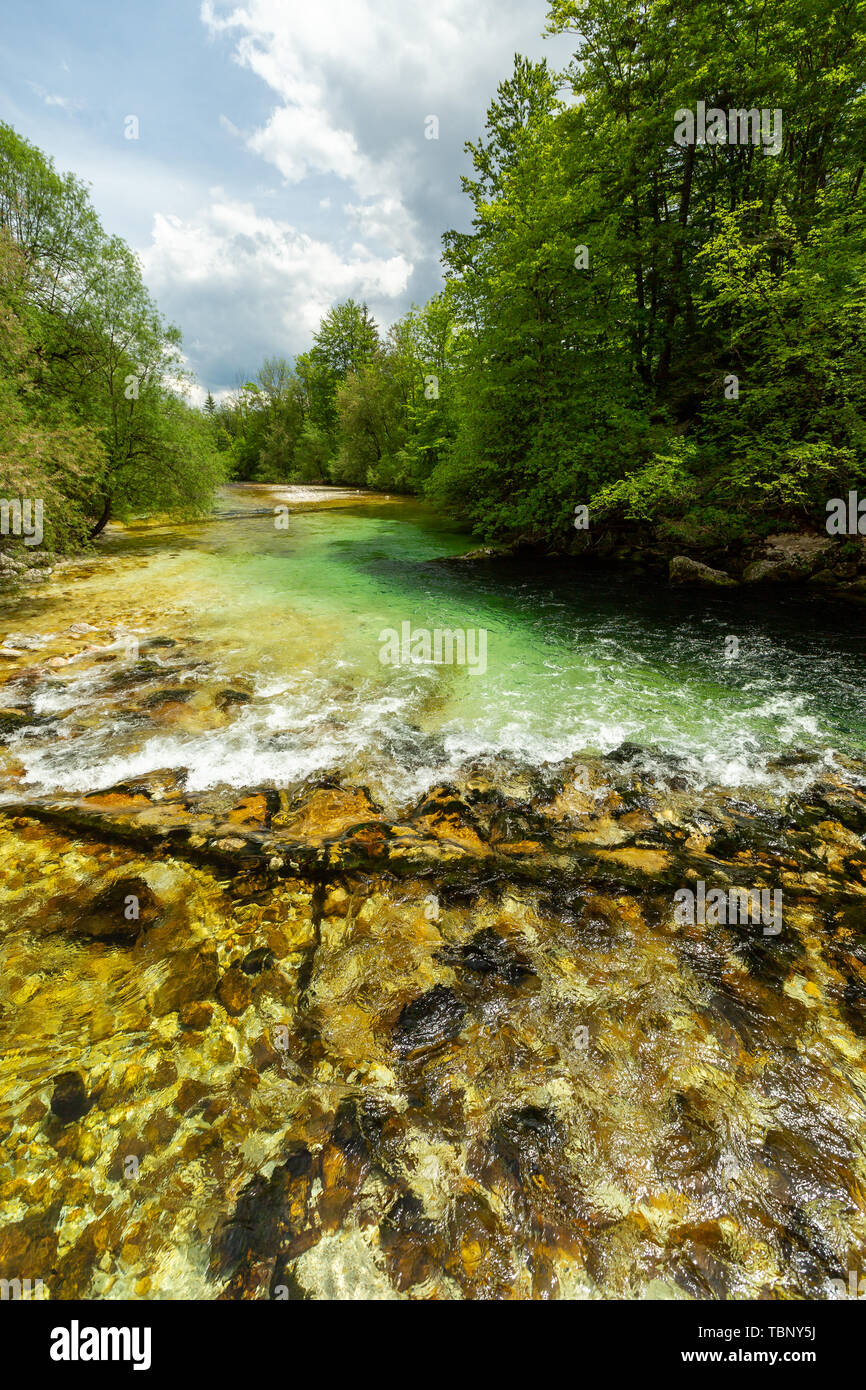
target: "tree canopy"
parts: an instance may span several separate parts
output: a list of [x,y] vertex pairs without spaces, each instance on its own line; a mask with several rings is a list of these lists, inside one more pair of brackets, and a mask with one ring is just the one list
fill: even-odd
[[224,470],[203,416],[186,402],[189,382],[182,369],[180,333],[165,323],[143,284],[139,262],[123,240],[104,233],[84,185],[71,174],[59,175],[52,162],[7,125],[0,125],[0,384],[3,424],[0,428],[0,493],[43,499],[46,543],[60,549],[98,534],[110,518],[152,513],[191,515],[206,509]]
[[[574,35],[574,59],[564,75],[518,55],[490,105],[484,134],[466,147],[473,167],[462,183],[471,206],[471,230],[444,234],[445,290],[381,336],[364,308],[350,301],[333,309],[296,367],[284,475],[425,492],[446,504],[487,538],[564,537],[577,503],[597,515],[651,522],[682,542],[740,536],[823,514],[825,498],[863,483],[866,406],[866,226],[862,190],[866,147],[866,5],[863,0],[780,0],[772,6],[723,0],[552,0],[547,31]],[[257,467],[273,469],[274,455],[259,449]],[[681,137],[685,112],[692,121],[693,143]]]
[[183,404],[179,335],[162,323],[128,247],[103,233],[83,187],[6,127],[0,127],[0,317],[4,410],[1,465],[9,491],[27,474],[72,500],[56,530],[85,535],[114,514],[200,507],[221,475],[262,482],[321,481],[421,493],[439,501],[486,539],[540,538],[558,543],[570,534],[576,504],[598,517],[646,525],[686,545],[749,537],[786,523],[821,519],[827,498],[864,485],[866,414],[866,0],[550,0],[547,31],[573,36],[574,57],[564,74],[518,55],[490,104],[483,134],[467,146],[468,229],[443,234],[444,289],[383,332],[364,303],[349,299],[328,310],[305,353],[266,360],[257,374],[196,413]]

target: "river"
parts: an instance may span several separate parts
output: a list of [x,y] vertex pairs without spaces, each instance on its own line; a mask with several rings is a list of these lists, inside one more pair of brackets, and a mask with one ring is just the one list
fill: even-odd
[[[0,724],[0,1278],[40,1279],[49,1298],[652,1298],[839,1298],[862,1266],[866,1247],[866,650],[859,610],[783,596],[685,592],[571,564],[463,559],[472,541],[418,502],[344,492],[233,487],[220,498],[220,515],[194,524],[111,530],[92,555],[60,563],[47,583],[1,602]],[[465,661],[402,660],[437,631],[466,636]]]
[[[466,551],[470,542],[427,509],[409,501],[336,495],[324,509],[291,508],[285,530],[261,511],[262,493],[238,488],[222,505],[252,513],[239,519],[112,536],[95,564],[73,565],[14,614],[0,609],[0,618],[30,636],[62,631],[75,621],[109,623],[119,640],[160,636],[195,648],[195,670],[178,671],[177,661],[153,651],[177,681],[195,681],[206,661],[212,683],[246,681],[252,698],[228,729],[169,728],[118,707],[107,669],[81,659],[52,678],[32,701],[35,714],[63,719],[43,741],[29,734],[18,749],[28,785],[44,790],[96,788],[162,767],[185,768],[189,787],[287,785],[314,774],[339,774],[398,806],[475,758],[501,755],[535,767],[558,764],[579,753],[604,754],[631,742],[661,771],[673,763],[690,784],[779,788],[797,774],[778,764],[787,754],[807,755],[832,768],[837,754],[860,756],[866,747],[866,638],[858,612],[790,599],[769,609],[764,598],[695,597],[660,585],[639,588],[612,573],[581,575],[568,562],[544,570],[438,563]],[[382,632],[417,629],[486,632],[486,670],[454,665],[381,663]],[[87,728],[77,726],[75,713],[89,710]]]

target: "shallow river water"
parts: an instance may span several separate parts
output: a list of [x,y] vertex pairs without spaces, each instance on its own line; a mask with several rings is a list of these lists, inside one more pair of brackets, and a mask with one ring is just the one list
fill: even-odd
[[[63,630],[75,619],[113,623],[118,636],[196,638],[196,655],[224,681],[245,678],[252,698],[228,728],[155,730],[111,700],[87,729],[68,723],[62,738],[39,739],[32,730],[18,747],[29,785],[47,790],[97,788],[161,767],[186,767],[189,786],[285,784],[320,772],[362,782],[394,802],[405,801],[478,755],[503,754],[538,767],[582,753],[608,753],[626,742],[678,759],[678,772],[695,785],[782,786],[779,756],[806,752],[832,767],[836,753],[860,755],[866,747],[866,632],[857,611],[791,602],[768,610],[766,599],[695,598],[657,585],[636,593],[634,580],[548,567],[542,578],[514,567],[439,563],[470,544],[417,503],[342,499],[324,510],[290,510],[286,530],[269,515],[110,538],[97,565],[70,568],[5,621],[30,635]],[[485,664],[382,664],[383,633],[456,629],[485,636]],[[40,717],[97,709],[109,670],[83,662],[57,672],[32,703]],[[262,496],[237,490],[232,509],[262,507]],[[151,653],[173,669],[169,652]]]

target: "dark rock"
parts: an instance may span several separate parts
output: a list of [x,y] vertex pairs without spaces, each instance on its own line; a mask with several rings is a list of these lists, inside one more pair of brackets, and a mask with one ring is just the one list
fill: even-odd
[[135,942],[143,930],[154,923],[161,916],[162,906],[144,879],[137,877],[130,877],[116,880],[94,898],[73,920],[72,929],[75,934],[90,937],[106,942],[118,944]]
[[217,995],[226,1011],[233,1016],[238,1016],[244,1012],[251,1002],[252,992],[249,980],[239,967],[233,965],[222,977],[217,987]]
[[0,736],[12,734],[33,722],[33,718],[26,711],[12,707],[0,709]]
[[79,1072],[69,1071],[59,1074],[55,1079],[54,1088],[51,1100],[51,1110],[64,1124],[79,1120],[89,1111],[93,1102],[88,1097],[85,1081]]
[[467,1011],[452,988],[439,984],[404,1006],[395,1026],[393,1035],[395,1048],[402,1057],[410,1057],[416,1053],[437,1047],[455,1038],[461,1032]]
[[[285,1164],[275,1168],[269,1180],[258,1174],[243,1187],[232,1214],[217,1225],[211,1240],[211,1276],[231,1279],[220,1296],[227,1299],[245,1298],[262,1291],[261,1282],[264,1268],[272,1296],[279,1286],[293,1287],[290,1263],[319,1239],[320,1231],[310,1191],[318,1172],[318,1163],[304,1144],[291,1144]],[[295,1296],[303,1297],[303,1291],[297,1289]]]
[[131,687],[144,682],[160,675],[165,676],[164,668],[158,663],[151,659],[145,659],[117,672],[111,677],[110,684],[117,688]]
[[491,1133],[491,1144],[494,1151],[513,1175],[517,1176],[523,1173],[529,1175],[538,1170],[556,1145],[560,1138],[559,1127],[552,1112],[535,1106],[528,1106],[506,1115],[496,1122]]
[[392,1280],[400,1290],[404,1291],[423,1282],[434,1272],[442,1257],[442,1251],[437,1236],[436,1224],[425,1215],[423,1204],[417,1195],[408,1190],[401,1194],[390,1208],[379,1226],[379,1246],[386,1258]]
[[508,984],[517,985],[525,978],[535,973],[528,961],[516,952],[508,941],[491,928],[486,928],[479,931],[457,951],[444,952],[442,957],[456,968],[470,971],[485,976],[494,976]]
[[163,704],[171,702],[175,703],[189,701],[195,692],[189,687],[174,687],[161,689],[147,696],[141,703],[141,708],[153,708]]
[[607,761],[615,763],[624,763],[637,758],[645,758],[646,750],[633,742],[626,740],[615,749],[605,755]]
[[274,954],[266,947],[258,947],[249,952],[240,963],[240,969],[248,976],[257,974],[274,964]]
[[249,703],[252,699],[251,695],[243,691],[235,689],[226,689],[218,693],[215,698],[214,703],[219,709],[224,710],[233,705],[239,705]]
[[18,733],[29,728],[37,729],[56,722],[57,715],[37,715],[30,711],[12,707],[0,708],[0,742],[5,742]]

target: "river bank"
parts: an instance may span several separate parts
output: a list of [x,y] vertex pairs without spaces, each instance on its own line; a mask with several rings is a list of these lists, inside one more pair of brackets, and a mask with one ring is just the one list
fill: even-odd
[[617,573],[637,584],[648,577],[658,583],[708,590],[724,588],[770,594],[781,591],[806,592],[837,601],[856,603],[866,602],[866,537],[859,535],[832,535],[812,529],[783,529],[749,541],[721,544],[710,535],[692,538],[690,544],[651,525],[602,522],[577,532],[561,547],[527,537],[506,545],[491,545],[470,550],[466,560],[546,565],[568,558],[581,570]]

